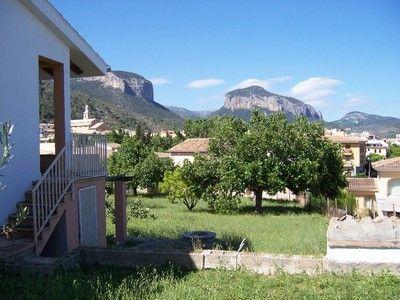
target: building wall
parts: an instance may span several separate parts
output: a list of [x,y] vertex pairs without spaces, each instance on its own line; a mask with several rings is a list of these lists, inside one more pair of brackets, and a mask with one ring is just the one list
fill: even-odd
[[352,156],[347,156],[343,155],[343,158],[344,162],[348,162],[348,161],[352,162],[353,166],[353,173],[357,172],[356,171],[356,167],[362,166],[365,164],[366,158],[366,150],[365,143],[344,143],[341,145],[343,149],[347,149],[346,148],[351,150],[353,154]]
[[183,165],[184,161],[187,160],[191,162],[195,161],[194,160],[194,154],[179,154],[171,153],[171,159],[172,159],[175,166],[179,166]]
[[400,179],[400,171],[395,172],[387,171],[382,171],[378,172],[377,182],[377,186],[380,194],[384,195],[388,195],[389,191],[388,190],[388,185],[390,180],[395,179]]
[[[70,55],[69,49],[51,30],[34,16],[20,1],[12,0],[0,0],[0,80],[1,84],[0,105],[0,123],[9,120],[14,124],[14,131],[12,135],[13,151],[14,157],[1,173],[6,176],[1,178],[2,182],[7,185],[6,189],[0,193],[0,225],[4,223],[9,214],[16,210],[15,203],[23,200],[24,192],[31,189],[33,180],[37,180],[40,176],[39,137],[39,72],[38,59],[39,55],[64,63],[64,83],[66,124],[65,128],[69,128],[70,118],[70,100],[69,67]],[[65,134],[68,140],[69,130]]]
[[[77,212],[71,215],[72,222],[78,222],[77,226],[79,227],[79,190],[88,187],[95,186],[97,195],[97,206],[96,204],[97,213],[98,246],[102,247],[106,247],[106,224],[105,201],[105,177],[97,177],[97,178],[75,181],[73,189],[74,206]],[[76,240],[73,241],[76,243]]]

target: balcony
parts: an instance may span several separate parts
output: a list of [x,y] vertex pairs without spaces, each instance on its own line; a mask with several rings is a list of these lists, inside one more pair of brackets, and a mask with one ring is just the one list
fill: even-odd
[[400,196],[398,195],[390,195],[388,196],[380,194],[376,194],[377,209],[383,212],[400,212]]
[[342,155],[346,157],[350,157],[353,156],[353,152],[352,149],[347,148],[343,148],[345,149],[342,149]]

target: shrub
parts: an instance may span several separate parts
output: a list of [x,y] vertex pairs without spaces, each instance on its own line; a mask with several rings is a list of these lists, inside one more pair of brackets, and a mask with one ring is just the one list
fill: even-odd
[[146,207],[142,201],[141,199],[136,198],[131,200],[128,203],[129,209],[128,213],[129,213],[128,217],[133,218],[145,219],[148,218],[152,219],[156,219],[156,216],[152,213],[151,212],[150,208]]
[[200,198],[195,195],[195,194],[186,183],[183,179],[183,174],[182,176],[181,168],[177,167],[174,171],[166,171],[163,181],[160,185],[161,192],[166,194],[169,200],[173,203],[179,201],[185,205],[190,211],[196,206]]
[[338,198],[337,199],[337,203],[338,207],[346,210],[348,214],[354,215],[353,214],[355,213],[357,206],[357,201],[355,196],[351,193],[350,194],[346,189],[342,190]]
[[237,212],[238,210],[239,205],[241,201],[240,197],[239,197],[235,195],[227,195],[219,192],[212,188],[210,188],[203,194],[203,198],[206,202],[208,206],[213,212],[227,214]]

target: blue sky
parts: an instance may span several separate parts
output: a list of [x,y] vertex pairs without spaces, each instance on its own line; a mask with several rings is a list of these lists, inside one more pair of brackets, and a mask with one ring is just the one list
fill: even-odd
[[155,100],[165,105],[173,105],[195,110],[216,109],[223,105],[224,94],[231,89],[251,85],[262,85],[269,91],[293,96],[316,107],[326,120],[337,119],[347,112],[357,110],[400,118],[400,1],[343,1],[231,1],[181,0],[177,1],[157,0],[148,1],[50,0],[54,5],[107,62],[115,70],[122,70],[135,72],[153,81],[155,92]]

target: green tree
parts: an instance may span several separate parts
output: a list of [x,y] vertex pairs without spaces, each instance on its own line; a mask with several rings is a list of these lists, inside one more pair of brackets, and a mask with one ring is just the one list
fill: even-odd
[[256,213],[260,213],[262,209],[262,192],[265,191],[270,194],[274,194],[285,187],[282,175],[281,164],[279,158],[275,153],[275,148],[278,143],[279,132],[275,131],[276,126],[281,117],[279,116],[266,116],[256,109],[252,115],[248,129],[239,139],[233,151],[221,160],[221,166],[220,168],[222,184],[231,189],[242,192],[247,188],[254,192],[255,198],[255,209]]
[[187,138],[204,138],[209,136],[210,130],[212,126],[213,120],[212,118],[198,118],[194,119],[191,119],[185,120],[184,127],[185,134]]
[[121,144],[125,138],[129,137],[129,134],[121,129],[113,129],[112,131],[106,134],[107,140],[109,142],[113,142],[119,144]]
[[228,116],[218,117],[214,119],[212,128],[210,128],[210,132],[209,134],[211,138],[210,145],[210,151],[214,156],[219,157],[226,155],[232,151],[236,146],[238,141],[243,135],[247,130],[247,124],[241,119],[236,117]]
[[137,188],[139,184],[138,172],[136,170],[138,164],[148,156],[149,150],[143,142],[135,137],[126,137],[119,148],[117,152],[113,153],[110,157],[108,161],[108,173],[113,176],[120,175],[133,176],[133,178],[128,184],[134,191],[136,195]]
[[[317,179],[309,190],[313,195],[322,196],[326,203],[338,197],[342,194],[342,190],[347,186],[347,181],[343,171],[343,165],[340,145],[332,143],[328,140],[324,140],[321,151],[320,157],[319,157],[317,173],[318,174]],[[311,197],[315,200],[322,199],[319,197]],[[318,206],[318,203],[311,203],[312,206]]]
[[178,201],[184,204],[190,212],[196,206],[200,199],[196,196],[188,186],[183,178],[181,168],[177,167],[172,171],[167,171],[164,176],[163,180],[160,185],[160,190],[167,195],[171,202],[175,202]]
[[[381,160],[385,158],[384,156],[376,153],[372,153],[368,155],[368,157],[371,162],[375,162]],[[400,152],[399,150],[399,154],[400,156]]]
[[388,151],[388,158],[400,157],[400,146],[395,144],[390,144]]
[[304,193],[315,185],[320,175],[318,171],[321,156],[324,150],[324,128],[321,123],[311,123],[304,117],[296,119],[293,123],[285,124],[281,119],[278,125],[283,126],[284,132],[279,133],[282,138],[278,139],[277,153],[283,163],[282,167],[285,184],[294,194],[298,196]]
[[173,164],[172,160],[168,159],[161,159],[153,154],[149,154],[145,159],[138,163],[135,169],[136,176],[138,179],[138,185],[143,188],[147,188],[149,193],[152,194],[156,192],[159,184],[162,180],[165,172],[173,169]]

